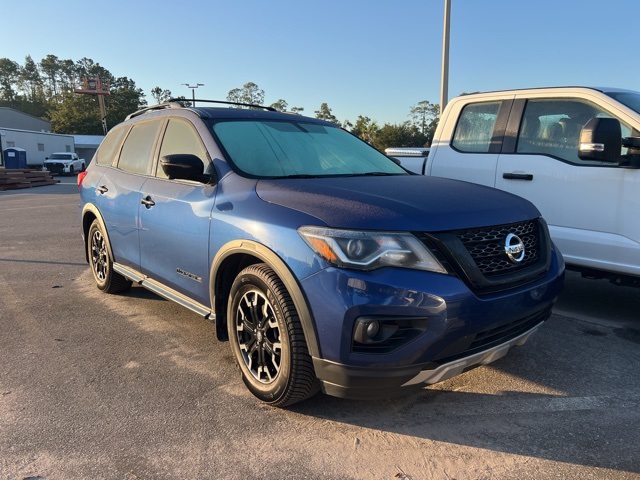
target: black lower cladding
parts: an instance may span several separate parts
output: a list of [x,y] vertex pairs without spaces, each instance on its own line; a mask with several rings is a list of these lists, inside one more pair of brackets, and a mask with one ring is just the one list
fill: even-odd
[[[479,228],[436,233],[414,232],[421,242],[431,250],[450,273],[457,275],[476,294],[483,294],[505,290],[529,283],[543,277],[550,265],[552,248],[547,226],[543,219],[538,218],[522,222]],[[506,244],[509,234],[515,235],[521,240],[524,247],[524,257],[519,261],[511,260],[506,251]]]

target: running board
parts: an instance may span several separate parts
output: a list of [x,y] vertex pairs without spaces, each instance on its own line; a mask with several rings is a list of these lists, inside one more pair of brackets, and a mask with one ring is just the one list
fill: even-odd
[[197,302],[195,302],[184,295],[142,274],[136,270],[131,268],[114,262],[113,267],[114,271],[162,297],[185,307],[206,319],[215,320],[215,317],[209,308]]

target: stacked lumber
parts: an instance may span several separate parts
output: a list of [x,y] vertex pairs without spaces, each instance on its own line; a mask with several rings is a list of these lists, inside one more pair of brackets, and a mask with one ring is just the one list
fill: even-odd
[[0,167],[0,191],[2,191],[29,188],[59,183],[59,180],[54,180],[50,172],[48,171],[33,170],[29,169],[5,169]]

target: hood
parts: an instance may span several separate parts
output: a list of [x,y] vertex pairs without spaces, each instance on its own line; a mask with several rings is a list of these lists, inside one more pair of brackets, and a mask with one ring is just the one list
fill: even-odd
[[396,176],[338,177],[261,180],[256,185],[257,194],[265,201],[299,211],[317,218],[330,227],[369,230],[402,231],[444,231],[512,223],[539,217],[540,213],[530,202],[514,195],[491,188],[455,180],[417,175]]

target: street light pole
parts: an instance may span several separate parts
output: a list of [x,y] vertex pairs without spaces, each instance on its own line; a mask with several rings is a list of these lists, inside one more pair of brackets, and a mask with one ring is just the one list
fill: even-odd
[[440,117],[448,101],[448,88],[449,66],[449,39],[450,35],[449,31],[450,25],[450,18],[451,0],[445,0],[444,17],[443,40],[442,67],[441,92],[440,103]]
[[201,83],[197,83],[194,85],[193,86],[187,83],[185,83],[181,84],[185,86],[188,88],[192,89],[192,103],[195,108],[195,88],[196,90],[199,86],[203,86],[205,85]]

